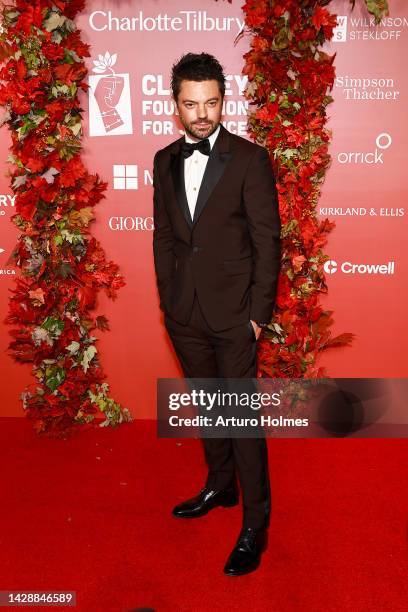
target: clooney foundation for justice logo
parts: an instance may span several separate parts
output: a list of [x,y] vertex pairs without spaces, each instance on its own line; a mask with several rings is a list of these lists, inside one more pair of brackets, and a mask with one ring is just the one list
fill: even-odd
[[104,55],[99,55],[97,60],[93,60],[94,66],[93,71],[99,75],[89,75],[89,132],[90,136],[120,135],[133,133],[132,124],[129,73],[115,73],[113,67],[116,63],[117,53],[111,55],[107,50]]

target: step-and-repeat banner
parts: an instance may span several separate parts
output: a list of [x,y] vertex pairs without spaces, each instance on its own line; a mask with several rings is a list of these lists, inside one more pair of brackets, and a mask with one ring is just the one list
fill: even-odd
[[[105,199],[98,204],[92,230],[106,250],[108,258],[119,264],[127,283],[115,302],[100,294],[97,313],[108,316],[111,332],[97,333],[100,356],[114,398],[130,409],[135,417],[155,416],[156,378],[182,375],[164,328],[156,290],[152,251],[152,162],[155,151],[181,136],[170,95],[170,67],[184,52],[211,52],[222,62],[227,78],[223,123],[231,132],[246,137],[246,115],[248,104],[242,94],[247,79],[242,75],[243,55],[249,47],[249,34],[236,38],[245,26],[240,0],[231,3],[211,0],[137,0],[128,3],[109,0],[88,0],[86,10],[77,20],[85,41],[91,45],[91,56],[88,60],[90,92],[80,94],[84,114],[84,160],[90,172],[98,172],[109,184]],[[407,239],[407,106],[408,7],[405,0],[389,0],[390,14],[377,27],[360,1],[351,13],[349,0],[336,0],[329,6],[338,16],[338,28],[326,52],[335,53],[336,78],[328,125],[333,132],[331,165],[318,204],[318,215],[336,222],[326,251],[330,258],[326,266],[329,293],[322,299],[326,308],[334,311],[333,333],[350,332],[357,334],[352,348],[332,349],[319,360],[333,377],[406,377],[408,370],[405,348],[408,340]],[[10,219],[15,209],[15,199],[6,176],[10,135],[5,127],[0,130],[0,242],[0,314],[2,322],[7,313],[9,292],[18,271],[6,263],[17,241],[18,231]],[[31,378],[29,365],[18,365],[5,353],[10,338],[7,325],[0,325],[1,395],[0,414],[6,416],[23,415],[19,394]],[[105,102],[109,91],[111,103]]]

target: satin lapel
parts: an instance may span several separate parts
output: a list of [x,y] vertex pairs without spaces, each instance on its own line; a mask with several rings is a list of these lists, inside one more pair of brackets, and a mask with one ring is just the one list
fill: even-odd
[[229,144],[228,131],[221,125],[221,131],[213,147],[206,166],[198,195],[194,214],[193,225],[196,223],[209,199],[210,195],[221,178],[224,172],[228,162],[232,156],[231,152],[227,150]]
[[190,229],[191,229],[193,223],[188,203],[185,189],[184,170],[184,159],[179,152],[172,154],[171,171],[176,197],[182,213]]

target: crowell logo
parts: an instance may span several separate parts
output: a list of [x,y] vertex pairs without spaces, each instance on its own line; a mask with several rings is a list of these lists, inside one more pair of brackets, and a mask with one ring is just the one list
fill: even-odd
[[324,263],[324,270],[326,274],[333,274],[339,271],[346,274],[364,274],[375,275],[379,274],[388,275],[393,275],[395,270],[395,262],[391,261],[386,264],[376,264],[354,263],[346,261],[339,264],[334,260],[329,260]]
[[133,133],[132,124],[129,73],[115,73],[112,67],[116,64],[117,54],[110,55],[107,50],[104,55],[99,55],[97,60],[93,62],[95,66],[92,70],[100,75],[89,75],[89,116],[90,136],[120,135]]

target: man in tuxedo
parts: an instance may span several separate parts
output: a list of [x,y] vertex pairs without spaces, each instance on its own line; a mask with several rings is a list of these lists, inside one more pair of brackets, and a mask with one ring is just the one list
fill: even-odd
[[[153,252],[161,308],[164,312],[164,323],[186,378],[256,378],[256,343],[263,327],[271,321],[275,300],[280,264],[280,223],[276,186],[268,153],[265,148],[231,133],[220,123],[225,87],[225,78],[221,65],[212,55],[187,53],[173,66],[171,84],[173,97],[186,134],[157,152],[154,158],[154,219]],[[202,516],[218,506],[231,507],[238,503],[237,475],[243,499],[243,524],[235,545],[223,569],[227,575],[242,575],[257,569],[265,546],[270,510],[270,492],[266,440],[262,438],[231,438],[207,438],[203,441],[208,470],[207,481],[198,494],[175,507],[173,513],[175,517],[192,518]]]

